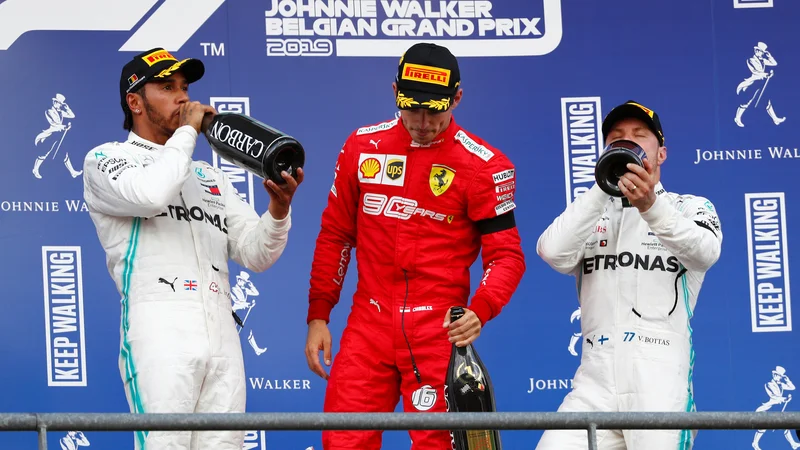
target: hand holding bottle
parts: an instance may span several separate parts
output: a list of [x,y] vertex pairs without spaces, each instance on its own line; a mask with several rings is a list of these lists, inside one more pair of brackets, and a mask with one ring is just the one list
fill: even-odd
[[[465,344],[461,347],[457,346],[458,330],[463,327],[473,336],[466,339],[474,340],[480,332],[480,323],[475,314],[463,307],[457,306],[450,309],[445,324],[451,327],[451,341],[456,340],[453,344],[445,380],[444,390],[448,412],[492,412],[496,411],[493,387],[488,371],[473,344]],[[452,446],[453,450],[503,450],[498,430],[450,430]],[[469,332],[474,329],[478,332]]]
[[451,323],[450,312],[449,307],[446,311],[446,316],[443,325],[444,328],[449,328],[449,342],[454,343],[458,347],[463,347],[472,343],[477,339],[481,332],[482,326],[480,320],[474,312],[464,307],[464,314],[461,318]]

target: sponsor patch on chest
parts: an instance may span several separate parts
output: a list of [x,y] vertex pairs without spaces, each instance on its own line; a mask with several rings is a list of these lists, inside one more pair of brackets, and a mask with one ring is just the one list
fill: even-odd
[[655,234],[655,233],[649,230],[648,231],[645,237],[644,236],[640,245],[649,251],[661,251],[666,252],[667,250],[665,246],[661,242]]
[[398,124],[399,119],[394,119],[376,125],[363,127],[359,128],[356,133],[358,135],[371,134],[390,129]]
[[429,185],[432,192],[435,196],[438,196],[444,194],[452,184],[455,177],[455,170],[447,166],[438,164],[433,164],[431,170],[429,178]]
[[372,184],[378,184],[394,186],[403,186],[405,181],[406,155],[395,155],[379,154],[361,153],[359,157],[357,170],[358,174],[358,178],[361,183]]
[[213,169],[207,167],[201,166],[197,166],[192,170],[197,178],[198,179],[204,182],[209,183],[216,181],[215,175]]

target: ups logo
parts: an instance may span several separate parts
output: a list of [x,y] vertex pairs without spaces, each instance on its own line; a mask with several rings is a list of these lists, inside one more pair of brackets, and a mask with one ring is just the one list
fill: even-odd
[[388,162],[386,166],[386,174],[390,179],[395,180],[399,178],[403,175],[404,167],[404,161],[399,159],[393,159]]

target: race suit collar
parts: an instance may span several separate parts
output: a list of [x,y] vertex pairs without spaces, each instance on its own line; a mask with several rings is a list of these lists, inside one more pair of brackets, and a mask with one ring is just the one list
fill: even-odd
[[[654,190],[656,195],[659,196],[665,193],[666,192],[661,182],[660,181],[655,185]],[[622,197],[622,204],[623,208],[629,207],[633,206],[626,197]]]
[[130,131],[126,142],[148,150],[155,151],[163,148],[164,146],[158,144],[143,138],[138,135],[132,131]]
[[398,118],[399,123],[398,134],[401,142],[404,146],[412,148],[437,148],[442,145],[452,142],[459,128],[455,121],[455,117],[451,115],[451,121],[447,128],[438,135],[430,144],[422,145],[414,142],[404,124],[402,123],[402,119]]

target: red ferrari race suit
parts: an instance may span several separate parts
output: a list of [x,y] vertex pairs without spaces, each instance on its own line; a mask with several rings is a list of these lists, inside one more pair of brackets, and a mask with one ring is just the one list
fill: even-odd
[[[308,322],[317,318],[328,322],[331,309],[337,304],[353,249],[357,249],[358,281],[349,318],[328,381],[324,407],[325,412],[393,412],[402,394],[404,411],[445,412],[444,384],[451,348],[444,322],[449,306],[467,306],[470,293],[470,268],[481,250],[484,276],[469,306],[484,325],[499,314],[514,293],[526,268],[514,216],[515,168],[504,154],[458,126],[454,119],[433,143],[423,146],[415,143],[399,119],[357,129],[349,136],[338,157],[334,179],[316,243],[310,283]],[[380,449],[381,431],[328,432],[323,432],[323,449]],[[413,450],[451,448],[449,431],[410,431]]]

